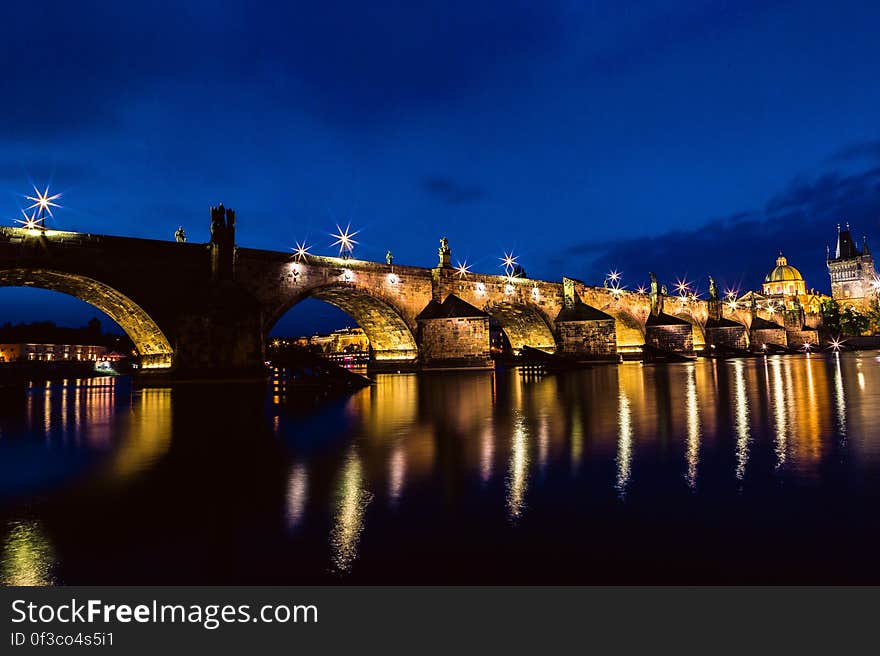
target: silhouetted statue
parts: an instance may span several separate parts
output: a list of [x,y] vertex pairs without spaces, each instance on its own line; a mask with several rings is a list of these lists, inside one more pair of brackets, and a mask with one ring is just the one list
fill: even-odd
[[186,239],[186,234],[182,226],[179,226],[174,235],[176,242],[181,243],[185,243],[187,238]]
[[439,266],[449,268],[451,267],[451,252],[447,237],[442,237],[440,240],[440,246],[438,250],[439,260]]
[[651,311],[652,315],[657,316],[663,311],[663,296],[666,292],[665,284],[661,289],[658,290],[658,281],[655,272],[649,272],[650,282],[650,289]]
[[233,209],[225,208],[221,202],[217,207],[211,207],[211,237],[212,275],[215,280],[229,280],[234,278],[235,226],[235,213]]
[[391,265],[393,264],[393,255],[392,253],[389,249],[386,253],[385,258],[386,264]]

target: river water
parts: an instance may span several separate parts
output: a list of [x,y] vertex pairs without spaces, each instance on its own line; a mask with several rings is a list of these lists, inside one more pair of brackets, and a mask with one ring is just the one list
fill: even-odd
[[0,581],[7,584],[577,583],[833,583],[880,583],[880,421],[878,353],[869,351],[836,355],[804,355],[660,365],[625,364],[539,377],[519,371],[377,376],[375,385],[346,397],[318,403],[275,398],[271,390],[223,385],[135,390],[127,378],[82,380],[41,386],[0,395]]

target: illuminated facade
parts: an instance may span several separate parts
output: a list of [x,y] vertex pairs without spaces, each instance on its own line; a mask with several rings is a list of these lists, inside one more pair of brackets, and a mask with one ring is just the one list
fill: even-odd
[[866,305],[877,297],[877,278],[872,257],[867,242],[867,237],[863,238],[862,249],[857,248],[852,238],[849,223],[843,231],[838,224],[838,238],[833,258],[829,248],[827,254],[827,263],[832,289],[832,297],[843,305]]
[[790,265],[781,251],[776,261],[776,266],[766,275],[763,285],[763,292],[765,296],[798,296],[806,293],[806,287],[804,278],[798,269]]
[[829,297],[811,288],[807,288],[805,279],[797,268],[789,264],[787,258],[780,252],[776,260],[776,266],[768,272],[763,283],[761,292],[754,291],[748,292],[737,300],[745,307],[750,307],[754,299],[758,308],[768,310],[771,314],[776,311],[795,310],[802,309],[808,315],[816,315],[820,313],[822,301]]
[[370,342],[363,329],[356,327],[347,327],[327,334],[318,334],[310,336],[303,336],[291,339],[287,338],[281,338],[274,340],[276,346],[286,346],[292,344],[297,346],[319,350],[324,353],[365,353],[369,351]]
[[100,361],[121,359],[123,356],[117,353],[110,353],[106,347],[93,345],[49,344],[16,343],[18,344],[0,344],[0,362],[31,361]]

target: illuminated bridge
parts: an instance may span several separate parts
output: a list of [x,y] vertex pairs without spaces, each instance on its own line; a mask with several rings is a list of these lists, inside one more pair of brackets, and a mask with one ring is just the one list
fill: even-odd
[[183,379],[257,375],[262,371],[267,337],[275,324],[292,306],[307,298],[321,299],[347,312],[364,330],[371,344],[371,366],[381,370],[489,367],[489,321],[498,322],[514,353],[526,346],[588,360],[614,360],[623,355],[641,353],[644,344],[691,354],[718,340],[746,348],[753,316],[747,309],[731,311],[712,301],[671,298],[592,286],[567,278],[557,282],[458,271],[449,265],[449,249],[440,251],[438,266],[426,268],[311,255],[295,258],[289,253],[244,248],[235,245],[235,213],[221,206],[212,210],[211,240],[206,245],[22,228],[0,228],[0,286],[38,287],[72,295],[101,310],[118,323],[136,345],[143,373],[160,373]]

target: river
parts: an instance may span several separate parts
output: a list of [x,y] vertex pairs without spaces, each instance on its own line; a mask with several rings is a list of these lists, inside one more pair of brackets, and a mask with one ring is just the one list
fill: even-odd
[[629,363],[538,377],[515,369],[496,372],[378,375],[374,386],[323,403],[289,402],[260,387],[219,385],[137,390],[125,376],[40,384],[0,396],[0,580],[5,584],[556,583],[880,583],[877,553],[880,548],[880,368],[876,351],[652,365]]

